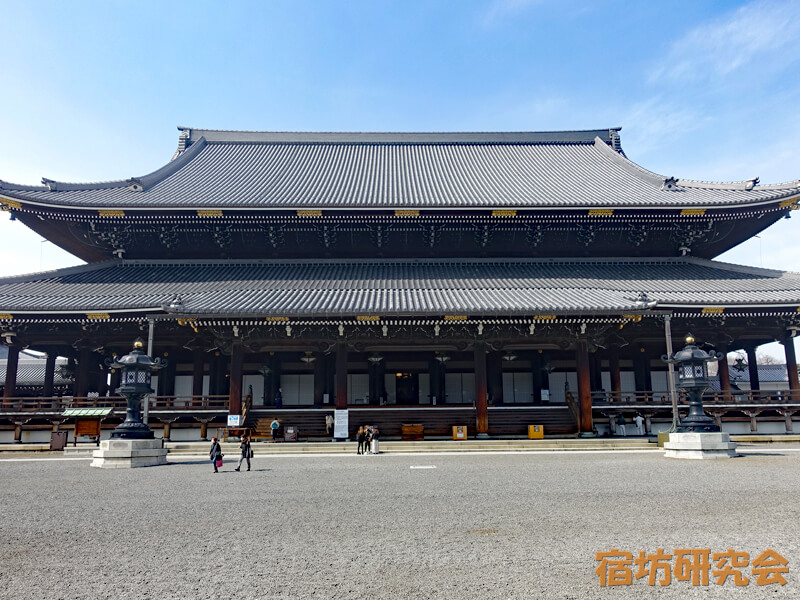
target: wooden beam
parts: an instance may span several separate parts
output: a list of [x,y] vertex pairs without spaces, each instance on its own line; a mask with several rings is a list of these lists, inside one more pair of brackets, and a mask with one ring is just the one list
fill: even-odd
[[589,362],[588,344],[585,340],[581,340],[577,343],[576,352],[576,365],[578,385],[578,394],[580,417],[581,434],[591,434],[593,430],[591,390],[591,382]]
[[781,342],[784,347],[789,385],[790,389],[794,396],[793,401],[800,400],[800,376],[798,373],[796,355],[793,338],[788,337]]
[[475,397],[476,413],[476,430],[479,435],[488,435],[488,413],[487,390],[487,370],[485,344],[484,342],[476,342],[474,346]]
[[241,343],[233,343],[231,354],[230,373],[229,402],[229,414],[241,415],[242,405],[243,364],[243,349]]
[[8,348],[8,353],[4,392],[4,397],[7,398],[14,397],[16,392],[16,385],[18,366],[19,353],[20,349],[18,345],[10,345]]
[[344,342],[337,343],[336,360],[335,383],[336,409],[347,409],[347,348]]

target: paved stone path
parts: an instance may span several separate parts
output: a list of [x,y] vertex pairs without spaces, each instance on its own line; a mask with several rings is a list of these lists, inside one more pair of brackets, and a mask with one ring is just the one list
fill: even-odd
[[[700,462],[667,460],[653,453],[609,454],[286,457],[256,457],[253,472],[234,473],[230,462],[215,476],[209,464],[192,458],[164,467],[118,471],[90,469],[87,461],[0,461],[0,598],[359,598],[546,598],[550,599],[629,598],[800,598],[800,453],[777,449],[732,460]],[[723,586],[694,587],[684,581],[651,588],[643,578],[626,587],[600,588],[594,553],[613,548],[630,551],[682,548],[748,551],[752,559],[769,547],[789,560],[788,585],[735,587],[730,580]]]

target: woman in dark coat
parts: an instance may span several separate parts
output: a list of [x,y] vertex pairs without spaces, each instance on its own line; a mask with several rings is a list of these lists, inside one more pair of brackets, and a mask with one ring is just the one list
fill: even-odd
[[216,437],[212,437],[212,445],[209,453],[212,464],[214,467],[214,473],[218,473],[217,463],[216,465],[217,460],[221,460],[223,455],[220,445]]
[[251,445],[249,440],[246,435],[242,436],[240,445],[241,455],[238,464],[234,471],[240,471],[241,466],[243,461],[246,460],[247,462],[247,471],[250,471],[251,467],[250,459],[251,457]]

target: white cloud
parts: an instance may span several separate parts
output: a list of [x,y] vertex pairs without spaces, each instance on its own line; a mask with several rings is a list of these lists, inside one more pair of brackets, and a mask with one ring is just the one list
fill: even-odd
[[627,151],[634,149],[635,156],[641,156],[661,146],[668,145],[687,133],[704,126],[711,118],[703,115],[690,108],[676,104],[657,96],[632,106],[621,119],[624,124],[623,148]]
[[487,9],[483,17],[483,22],[484,26],[490,26],[504,19],[517,14],[534,5],[541,4],[547,0],[493,0]]
[[744,77],[751,77],[756,73],[743,71],[747,66],[762,74],[767,69],[780,71],[800,58],[800,2],[789,0],[785,1],[756,1],[741,7],[720,20],[707,23],[691,30],[681,38],[674,42],[669,53],[653,72],[650,78],[653,82],[665,79],[673,81],[692,81],[718,79],[737,73]]

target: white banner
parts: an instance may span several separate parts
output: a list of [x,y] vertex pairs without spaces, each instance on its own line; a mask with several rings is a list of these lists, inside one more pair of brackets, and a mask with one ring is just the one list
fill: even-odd
[[334,412],[334,437],[338,439],[347,439],[349,436],[349,411],[346,409],[336,409]]

